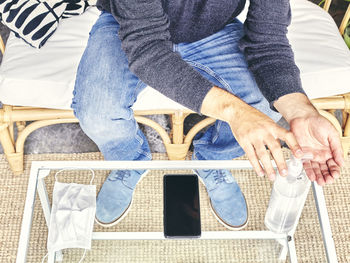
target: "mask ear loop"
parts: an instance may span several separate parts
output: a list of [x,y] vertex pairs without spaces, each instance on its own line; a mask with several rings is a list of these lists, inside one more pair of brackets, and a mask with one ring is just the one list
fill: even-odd
[[80,263],[84,260],[87,250],[88,249],[84,249],[84,252],[82,257],[78,263]]
[[[67,167],[69,168],[64,168],[55,173],[55,181],[58,181],[57,176],[59,174],[64,171],[73,169],[71,168]],[[91,171],[92,175],[92,177],[89,184],[92,185],[92,183],[95,177],[95,173],[93,169],[89,168],[86,168]]]
[[41,262],[42,263],[44,263],[45,258],[49,255],[48,254],[47,252],[46,254],[43,258]]
[[[84,259],[86,255],[87,249],[84,249],[84,252],[81,259],[80,259],[78,263],[81,263]],[[42,263],[44,263],[45,258],[49,255],[48,254],[47,252],[46,254],[43,258],[41,262]]]

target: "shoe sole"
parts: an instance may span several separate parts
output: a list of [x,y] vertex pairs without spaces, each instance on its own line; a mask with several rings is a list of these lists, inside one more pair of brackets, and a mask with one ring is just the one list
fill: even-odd
[[137,184],[141,182],[141,181],[149,172],[149,170],[148,170],[142,174],[139,180],[135,186],[135,188],[133,192],[131,201],[129,205],[123,213],[122,215],[112,222],[108,223],[103,223],[98,220],[95,215],[95,222],[99,225],[103,227],[111,227],[117,224],[125,218],[125,217],[128,213],[129,212],[133,202],[133,196],[135,192],[136,186]]
[[241,225],[237,226],[233,226],[226,223],[215,211],[212,205],[212,203],[209,195],[204,182],[202,178],[193,170],[192,170],[194,174],[196,174],[199,180],[203,185],[205,188],[209,198],[210,208],[211,211],[214,216],[218,221],[220,223],[225,227],[231,230],[237,231],[241,230],[247,226],[249,218],[249,212],[245,196],[244,195],[242,191],[242,194],[244,199],[247,207],[247,218],[245,222]]

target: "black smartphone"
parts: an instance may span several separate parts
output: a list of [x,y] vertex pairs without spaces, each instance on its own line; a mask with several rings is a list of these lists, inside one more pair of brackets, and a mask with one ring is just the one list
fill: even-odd
[[163,196],[164,194],[164,234],[166,238],[199,238],[201,235],[200,210],[199,195],[198,180],[197,175],[191,174],[168,174],[164,176],[163,186],[164,188]]

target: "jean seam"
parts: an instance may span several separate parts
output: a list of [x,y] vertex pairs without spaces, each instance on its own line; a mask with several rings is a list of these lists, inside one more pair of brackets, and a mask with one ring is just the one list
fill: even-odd
[[142,150],[138,150],[137,153],[141,155],[143,155],[151,160],[152,159],[152,155],[147,152]]
[[[114,31],[116,27],[115,25],[96,25],[98,26],[93,26],[89,33],[89,35],[90,37],[96,33],[98,31],[102,29],[105,29],[112,28]],[[116,30],[119,31],[119,30],[120,29]]]
[[210,143],[208,141],[204,140],[194,140],[196,141],[192,143],[195,145],[207,145]]
[[214,129],[216,132],[215,136],[213,137],[212,142],[215,143],[219,136],[219,131],[221,127],[222,123],[221,121],[217,121],[217,125],[216,127],[218,128]]
[[186,62],[192,66],[200,69],[204,71],[212,77],[216,79],[219,83],[223,85],[224,88],[228,91],[232,90],[231,89],[230,85],[213,70],[209,67],[197,62],[188,60],[185,60]]
[[[238,149],[238,150],[243,152],[244,153],[245,153],[244,149],[238,144],[238,145],[237,147],[233,147],[228,150],[216,149],[215,152],[221,154],[219,153],[224,153],[228,151],[232,151],[232,149]],[[198,150],[195,149],[195,151],[199,152],[198,151]]]
[[[135,89],[133,91],[133,95],[134,101],[133,99],[133,103],[132,107],[134,104],[137,100],[137,98],[139,94],[136,94],[136,90],[137,92],[141,86],[145,84],[139,79],[139,80],[136,85]],[[141,93],[141,90],[140,91]]]
[[[138,153],[141,155],[141,154],[147,157],[150,157],[151,159],[152,156],[146,152],[141,149],[138,149],[137,152]],[[140,144],[142,148],[142,146],[144,141],[141,136],[140,136],[137,134],[136,134],[135,138]]]

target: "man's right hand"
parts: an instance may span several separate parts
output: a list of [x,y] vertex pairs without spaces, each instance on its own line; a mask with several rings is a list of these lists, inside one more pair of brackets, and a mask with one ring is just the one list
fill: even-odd
[[234,120],[229,122],[232,132],[239,143],[244,150],[258,176],[263,176],[265,172],[271,181],[275,179],[275,172],[272,165],[270,155],[266,148],[267,147],[270,151],[271,155],[277,166],[279,173],[283,176],[287,176],[287,168],[279,140],[286,142],[295,157],[301,158],[303,153],[292,132],[285,129],[276,124],[274,121],[264,114],[252,107],[248,105],[240,113],[235,116]]
[[284,140],[291,150],[293,155],[300,158],[304,155],[292,132],[289,131],[277,125],[274,121],[264,114],[256,109],[250,106],[240,99],[220,88],[213,87],[208,93],[202,104],[201,113],[211,117],[225,121],[229,124],[236,139],[247,155],[256,173],[260,176],[267,175],[271,180],[275,180],[275,172],[272,165],[270,155],[266,148],[266,145],[270,151],[273,158],[281,175],[287,175],[287,168],[279,140]]

